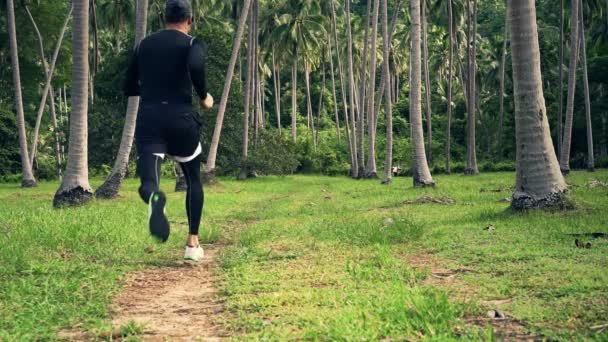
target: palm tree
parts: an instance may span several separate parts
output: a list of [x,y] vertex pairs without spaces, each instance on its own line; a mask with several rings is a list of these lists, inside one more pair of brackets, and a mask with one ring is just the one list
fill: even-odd
[[428,161],[432,164],[432,119],[431,96],[431,91],[428,61],[428,52],[427,33],[427,29],[426,0],[422,0],[421,16],[422,24],[422,43],[423,65],[424,74],[425,90],[426,103],[427,123],[427,136],[428,140],[427,153]]
[[473,18],[471,18],[470,0],[467,0],[467,11],[468,29],[467,42],[468,78],[468,88],[467,92],[468,104],[467,129],[467,158],[466,167],[464,171],[465,175],[471,175],[479,173],[477,165],[476,154],[476,99],[476,44],[477,0],[474,0]]
[[[426,157],[422,122],[421,95],[421,43],[420,0],[410,0],[411,10],[411,29],[410,78],[410,114],[411,136],[413,147],[412,170],[414,186],[434,186],[434,182],[431,176],[428,166]],[[387,87],[386,93],[390,93],[390,87]]]
[[251,0],[244,0],[242,11],[240,16],[234,44],[229,64],[225,83],[219,107],[215,126],[210,148],[205,166],[205,179],[210,180],[214,178],[215,172],[215,165],[224,116],[230,91],[233,76],[237,60],[239,56],[239,52],[250,7]]
[[33,187],[37,184],[33,174],[28,152],[23,105],[21,89],[20,69],[19,64],[17,39],[16,34],[14,5],[13,0],[7,0],[8,31],[11,54],[11,63],[13,75],[13,84],[15,96],[15,107],[16,107],[20,149],[22,168],[22,187]]
[[448,83],[447,106],[447,116],[446,139],[446,173],[451,174],[451,168],[450,164],[451,158],[451,131],[452,109],[452,81],[453,59],[453,32],[454,34],[453,25],[452,0],[447,0],[448,6],[448,29],[449,33],[448,72]]
[[[376,4],[380,0],[367,0],[366,20],[364,32],[362,63],[360,69],[360,85],[358,115],[358,122],[360,122],[358,129],[359,148],[358,163],[359,168],[358,172],[360,176],[367,177],[369,165],[364,167],[364,158],[363,154],[364,148],[364,123],[366,108],[365,109],[367,74],[368,69],[368,55],[370,55],[369,71],[370,73],[370,88],[372,80],[371,73],[376,71],[372,66],[376,64],[376,48],[377,30],[378,12]],[[375,29],[372,35],[372,52],[368,54],[369,38],[369,32],[371,21]],[[369,135],[370,123],[373,116],[370,118],[370,112],[368,109],[368,147],[371,140]],[[368,96],[374,97],[375,88],[371,88],[371,92],[367,92]],[[372,2],[374,3],[372,15]],[[372,157],[368,153],[368,158]],[[375,157],[374,162],[375,165]]]
[[244,101],[243,137],[242,152],[242,162],[241,169],[238,176],[238,180],[245,180],[248,175],[248,167],[247,163],[249,146],[249,122],[250,112],[251,90],[253,81],[254,65],[253,57],[254,51],[254,34],[253,30],[254,26],[254,11],[250,11],[249,17],[248,34],[247,62]]
[[511,205],[514,209],[525,209],[551,207],[559,203],[567,187],[563,177],[560,173],[559,167],[553,147],[543,94],[540,63],[540,57],[534,0],[512,0],[508,9],[509,25],[511,33],[511,44],[513,71],[517,150],[517,173],[516,188]]
[[[500,79],[499,112],[499,120],[498,137],[497,142],[499,158],[502,159],[503,152],[502,145],[503,130],[504,118],[504,104],[505,82],[505,69],[507,52],[508,32],[508,22],[506,14],[505,17],[504,38],[503,40],[502,53],[500,71]],[[509,5],[507,1],[507,8]]]
[[[385,101],[386,123],[386,151],[383,183],[388,185],[392,180],[392,146],[393,138],[392,115],[392,102],[391,91],[385,91]],[[391,89],[390,78],[391,80],[389,69],[390,57],[390,38],[388,25],[387,2],[389,0],[382,0],[382,26],[383,48],[383,60],[384,66],[382,70],[384,74],[383,77],[386,89]],[[373,105],[369,107],[373,109]]]
[[[364,173],[362,176],[373,179],[378,178],[376,167],[375,144],[375,136],[376,132],[375,125],[375,115],[374,111],[375,105],[375,98],[377,59],[377,47],[378,25],[379,9],[381,0],[375,0],[373,9],[372,28],[372,35],[370,56],[369,79],[369,86],[367,95],[368,99],[367,119],[368,129],[368,158]],[[363,122],[361,119],[360,129],[363,130]],[[387,43],[389,42],[388,37],[384,38],[382,39],[386,39]],[[361,156],[363,153],[363,146],[361,149]],[[359,138],[363,138],[361,134]],[[360,165],[360,169],[364,166]]]
[[559,48],[559,83],[558,106],[557,129],[558,144],[557,145],[557,156],[561,155],[561,151],[563,135],[563,131],[562,127],[563,121],[563,75],[564,53],[564,44],[563,40],[564,32],[564,0],[560,0],[560,25]]
[[[139,106],[139,97],[129,97],[128,101],[126,114],[120,146],[112,171],[106,180],[95,192],[96,197],[107,199],[115,198],[118,194],[123,179],[127,171],[128,162],[131,151],[136,123],[137,114]],[[145,36],[147,24],[148,8],[148,0],[137,0],[136,11],[135,33],[134,50]]]
[[73,32],[73,42],[72,47],[73,55],[72,78],[72,110],[70,118],[70,137],[68,151],[68,160],[65,175],[54,197],[53,204],[55,208],[67,205],[76,205],[86,202],[91,199],[93,195],[88,178],[88,144],[87,140],[88,88],[89,64],[88,56],[89,34],[89,0],[73,0],[74,9]]
[[579,42],[579,26],[578,22],[579,18],[578,12],[579,8],[578,4],[580,0],[572,0],[571,17],[571,52],[568,73],[568,90],[566,112],[566,117],[563,135],[560,158],[560,168],[563,174],[568,174],[570,170],[569,164],[571,141],[573,121],[574,104],[574,100],[576,84],[576,72],[578,56]]
[[580,54],[582,67],[585,103],[586,121],[587,137],[588,155],[587,166],[588,170],[593,171],[595,167],[594,157],[593,134],[592,129],[591,108],[589,90],[589,85],[587,69],[586,43],[585,38],[584,18],[582,0],[579,3],[579,7],[580,43],[581,52]]
[[32,139],[32,143],[30,155],[30,164],[33,165],[37,150],[39,131],[48,95],[51,94],[52,98],[52,91],[51,87],[52,83],[52,79],[61,45],[72,13],[72,7],[66,17],[64,24],[60,32],[58,40],[51,60],[50,69],[47,66],[46,59],[44,55],[44,50],[42,37],[33,17],[27,6],[24,6],[32,23],[39,40],[39,53],[40,53],[46,80],[40,103],[38,109],[34,131]]
[[352,47],[353,45],[350,10],[351,0],[346,0],[346,6],[345,10],[346,14],[346,19],[348,43],[347,55],[349,80],[349,95],[350,115],[352,127],[351,130],[351,138],[353,149],[353,155],[351,175],[354,178],[359,178],[358,160],[357,145],[355,110],[355,86],[353,64],[353,51]]

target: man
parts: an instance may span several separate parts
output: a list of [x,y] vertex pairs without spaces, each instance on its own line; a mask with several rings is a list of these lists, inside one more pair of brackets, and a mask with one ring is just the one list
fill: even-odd
[[185,259],[197,261],[202,259],[204,253],[199,244],[198,234],[202,213],[204,195],[200,178],[201,146],[199,141],[200,129],[200,119],[192,106],[192,86],[200,98],[202,108],[209,109],[213,106],[213,98],[207,92],[206,69],[207,47],[205,43],[189,35],[193,20],[192,9],[189,0],[167,0],[165,16],[166,29],[153,34],[142,40],[136,49],[133,60],[128,70],[125,91],[126,96],[140,96],[141,100],[136,125],[135,137],[138,156],[137,169],[142,182],[139,191],[140,196],[150,207],[149,229],[152,235],[164,242],[168,239],[170,230],[169,223],[165,214],[166,196],[159,188],[160,168],[165,155],[170,155],[181,166],[187,182],[186,207],[189,226],[189,233],[185,250]]

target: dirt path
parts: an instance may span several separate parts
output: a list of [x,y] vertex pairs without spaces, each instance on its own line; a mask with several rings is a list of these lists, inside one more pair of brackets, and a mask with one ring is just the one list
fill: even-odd
[[222,340],[225,335],[217,324],[213,322],[212,317],[222,312],[223,308],[221,303],[216,302],[216,288],[214,287],[217,247],[205,246],[205,259],[198,263],[182,261],[173,267],[148,269],[130,274],[122,291],[114,300],[112,307],[114,313],[112,323],[116,327],[124,326],[133,321],[144,328],[140,337],[143,341],[198,341],[213,341]]
[[78,329],[70,329],[59,332],[59,337],[68,341],[113,340],[120,340],[124,337],[120,327],[136,327],[135,335],[143,341],[219,341],[228,336],[213,319],[223,311],[223,304],[216,299],[217,290],[214,286],[216,279],[214,270],[217,266],[216,262],[217,246],[205,246],[205,259],[197,263],[186,261],[180,261],[169,267],[150,268],[129,274],[122,290],[114,299],[111,306],[113,331],[100,336],[93,336]]

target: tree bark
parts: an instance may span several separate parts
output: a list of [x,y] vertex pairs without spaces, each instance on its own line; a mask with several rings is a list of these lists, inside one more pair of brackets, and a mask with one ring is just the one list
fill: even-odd
[[68,151],[68,160],[65,175],[53,199],[54,208],[81,204],[90,200],[93,196],[92,190],[89,184],[88,175],[88,125],[87,121],[88,111],[88,87],[89,65],[88,55],[89,35],[89,0],[73,0],[74,15],[73,22],[73,36],[72,97],[72,111],[70,117],[70,131]]
[[12,69],[13,74],[14,102],[16,110],[18,130],[22,169],[22,187],[33,187],[37,185],[36,181],[33,174],[30,159],[28,153],[26,132],[23,105],[22,97],[20,73],[18,54],[18,48],[15,23],[15,16],[13,0],[7,0],[8,33],[10,46]]
[[[428,167],[425,150],[422,116],[421,95],[421,33],[420,10],[420,0],[410,0],[411,6],[411,42],[410,65],[410,122],[412,135],[411,135],[413,147],[412,171],[414,186],[434,186],[434,182],[432,178]],[[390,91],[385,92],[390,94]]]
[[272,55],[273,77],[274,82],[275,98],[275,102],[277,122],[277,127],[279,131],[279,134],[281,134],[281,106],[280,83],[280,73],[277,66],[275,58],[275,48],[273,44]]
[[351,177],[355,178],[359,178],[359,169],[358,164],[359,158],[357,148],[357,137],[356,133],[357,131],[355,115],[355,105],[354,101],[355,93],[355,88],[353,64],[353,58],[352,47],[353,43],[352,38],[351,21],[350,10],[351,0],[346,0],[346,17],[347,25],[348,47],[348,58],[349,78],[350,112],[352,128],[351,131],[351,137],[354,155]]
[[563,127],[562,129],[563,121],[563,75],[564,53],[564,38],[563,40],[564,32],[564,0],[560,0],[560,25],[559,48],[559,83],[558,106],[557,131],[557,138],[558,142],[557,147],[557,155],[561,157],[561,150],[563,142]]
[[452,0],[448,0],[448,21],[449,41],[448,64],[448,83],[447,106],[447,116],[446,139],[446,173],[449,174],[451,173],[451,131],[452,109],[452,81],[453,59],[453,25]]
[[297,121],[296,117],[297,113],[297,61],[298,55],[297,46],[294,42],[292,50],[293,54],[292,59],[293,57],[292,64],[292,111],[291,124],[292,138],[294,142],[296,142],[297,136]]
[[468,71],[469,75],[468,80],[469,85],[468,94],[468,100],[467,135],[467,160],[466,167],[464,171],[465,175],[473,175],[479,173],[477,165],[476,152],[476,95],[476,38],[477,0],[474,0],[473,21],[472,26],[471,23],[470,0],[467,0],[467,9],[469,26],[468,28],[469,34],[467,38],[468,54]]
[[584,18],[582,0],[579,0],[579,13],[580,37],[579,41],[581,51],[580,55],[581,59],[583,77],[584,93],[585,102],[586,122],[587,144],[588,150],[587,169],[592,172],[595,168],[592,124],[591,109],[589,86],[587,68],[586,45],[585,37]]
[[356,162],[356,157],[355,148],[352,141],[350,133],[350,124],[349,119],[348,106],[346,96],[345,83],[345,79],[344,72],[341,60],[338,40],[336,18],[335,7],[333,1],[330,1],[330,5],[332,21],[332,27],[334,38],[334,46],[336,50],[336,58],[338,66],[339,72],[341,90],[343,107],[345,120],[345,130],[347,141],[349,148],[349,152],[351,168],[351,177],[353,174],[354,163]]
[[240,171],[238,177],[239,180],[243,180],[247,179],[248,171],[248,162],[249,128],[250,102],[253,77],[253,30],[252,32],[253,24],[253,15],[249,15],[249,24],[247,58],[247,63],[244,100],[243,134],[242,155],[242,162]]
[[[370,178],[370,172],[369,167],[370,159],[374,156],[369,154],[369,144],[371,140],[370,129],[370,119],[373,119],[373,113],[367,109],[368,139],[368,160],[364,170],[364,128],[366,113],[366,88],[367,82],[368,54],[370,59],[369,67],[370,79],[369,79],[371,91],[367,89],[368,104],[372,101],[375,94],[375,87],[371,88],[371,83],[374,78],[371,73],[375,74],[375,69],[372,65],[376,64],[376,44],[379,0],[367,0],[366,23],[364,37],[363,57],[361,66],[360,87],[359,103],[358,130],[359,147],[358,164],[359,168],[358,172],[360,177]],[[370,24],[374,26],[372,34],[371,51],[368,51],[369,43],[369,34]],[[372,2],[374,3],[372,15]],[[375,165],[375,156],[374,158],[374,167]]]
[[36,153],[37,153],[37,148],[39,133],[41,122],[49,92],[50,92],[52,78],[54,71],[57,59],[65,32],[71,16],[71,9],[68,14],[61,29],[54,53],[51,61],[50,70],[47,70],[42,38],[33,17],[32,17],[28,7],[24,6],[37,33],[39,42],[39,47],[46,80],[44,89],[42,93],[42,97],[38,109],[35,126],[33,134],[32,143],[30,154],[30,164],[33,165]]
[[218,111],[216,122],[208,156],[205,166],[205,180],[212,182],[215,174],[215,165],[224,116],[230,91],[233,75],[239,52],[249,11],[251,2],[251,0],[244,0],[243,7],[239,21],[231,56],[227,72],[226,79]]
[[427,32],[426,2],[427,1],[422,0],[421,10],[422,30],[422,42],[423,64],[424,73],[425,89],[426,104],[427,124],[427,156],[428,162],[432,164],[432,115],[431,100],[430,79],[428,65],[428,55]]
[[327,38],[328,46],[328,56],[330,63],[330,67],[332,86],[332,93],[334,106],[335,122],[338,145],[341,143],[341,133],[339,120],[337,95],[336,94],[335,76],[333,60],[332,52],[333,50],[330,35],[329,37],[329,33]]
[[[377,61],[377,45],[378,27],[379,9],[381,0],[376,0],[373,7],[372,30],[370,57],[369,82],[369,87],[367,92],[368,102],[367,114],[368,136],[368,154],[367,163],[362,177],[373,179],[378,178],[377,174],[376,157],[375,152],[376,130],[375,125],[376,121],[374,112],[375,106],[376,77]],[[361,131],[363,128],[363,121],[361,121]],[[360,169],[364,166],[360,165]]]
[[[96,190],[95,195],[97,198],[108,199],[116,198],[120,190],[122,182],[126,174],[134,137],[135,130],[140,97],[129,97],[126,112],[119,150],[112,169],[111,173],[101,186]],[[137,6],[135,28],[135,37],[133,47],[134,51],[146,34],[147,26],[148,0],[137,0]]]
[[[505,69],[507,51],[508,31],[508,22],[506,14],[505,16],[505,20],[504,39],[503,43],[502,52],[500,72],[500,78],[499,113],[499,124],[497,138],[497,144],[498,154],[499,160],[503,158],[502,138],[503,138],[504,112],[504,106],[505,84]],[[507,7],[509,6],[509,2],[507,2]]]
[[513,72],[516,134],[517,146],[517,173],[516,190],[511,204],[512,208],[520,210],[559,206],[563,194],[567,188],[566,184],[560,172],[556,156],[553,148],[543,95],[540,62],[540,57],[534,0],[511,0],[511,5],[508,9],[509,25],[511,33],[511,44]]
[[579,5],[578,7],[579,0],[572,0],[571,21],[571,52],[568,73],[568,92],[565,123],[560,158],[560,168],[563,174],[568,174],[570,170],[569,164],[571,143],[573,121],[574,103],[576,84],[576,75],[577,63],[579,51],[579,23],[578,25],[579,17]]
[[[385,91],[386,130],[386,151],[383,184],[389,184],[392,180],[392,152],[393,138],[392,115],[392,104],[391,91]],[[382,0],[382,25],[383,47],[383,62],[384,66],[383,68],[384,78],[386,85],[384,86],[388,89],[391,89],[390,79],[391,79],[389,70],[390,56],[390,36],[388,27],[387,0]],[[373,104],[369,109],[374,109]]]

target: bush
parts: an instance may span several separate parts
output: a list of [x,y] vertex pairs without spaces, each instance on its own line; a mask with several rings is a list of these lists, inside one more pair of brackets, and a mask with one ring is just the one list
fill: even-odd
[[296,148],[291,139],[279,134],[277,130],[271,129],[259,131],[257,144],[251,139],[250,150],[250,155],[246,165],[244,165],[248,170],[252,170],[264,174],[270,174],[281,175],[290,174],[294,172],[298,166],[298,160],[296,156]]

